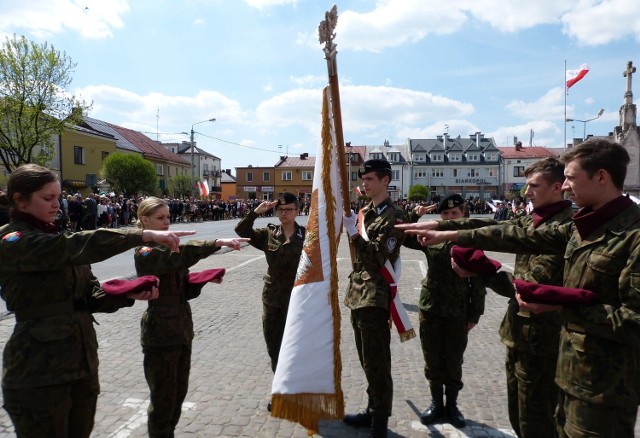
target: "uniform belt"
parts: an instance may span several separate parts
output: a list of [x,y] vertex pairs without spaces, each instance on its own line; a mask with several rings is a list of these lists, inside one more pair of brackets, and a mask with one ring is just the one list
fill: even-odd
[[568,322],[566,323],[565,324],[565,328],[569,331],[577,332],[582,333],[586,333],[585,329],[581,326],[577,324],[569,322]]
[[186,303],[187,302],[186,298],[182,295],[172,295],[168,296],[160,297],[154,300],[149,300],[148,302],[149,306],[173,306]]
[[30,307],[13,311],[17,322],[21,322],[29,320],[34,320],[56,315],[73,313],[79,311],[88,311],[87,303],[85,299],[69,299],[69,300],[43,305]]

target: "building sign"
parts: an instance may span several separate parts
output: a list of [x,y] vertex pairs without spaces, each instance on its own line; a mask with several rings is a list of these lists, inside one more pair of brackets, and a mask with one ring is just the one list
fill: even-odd
[[455,181],[456,184],[467,184],[486,185],[490,185],[494,183],[492,183],[487,181],[483,178],[456,178]]
[[245,192],[256,192],[256,187],[254,186],[245,186],[244,189]]
[[397,190],[396,186],[394,186],[396,185],[392,186],[391,185],[387,187],[389,191],[393,190]]
[[87,187],[86,181],[74,180],[63,180],[62,185],[64,187],[80,188],[84,188]]
[[263,186],[262,188],[262,192],[265,193],[270,193],[274,192],[274,187],[272,186]]

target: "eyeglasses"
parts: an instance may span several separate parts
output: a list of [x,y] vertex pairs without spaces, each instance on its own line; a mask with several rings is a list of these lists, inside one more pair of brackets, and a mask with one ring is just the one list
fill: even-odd
[[276,211],[279,214],[286,213],[284,212],[289,213],[297,211],[297,208],[277,208]]

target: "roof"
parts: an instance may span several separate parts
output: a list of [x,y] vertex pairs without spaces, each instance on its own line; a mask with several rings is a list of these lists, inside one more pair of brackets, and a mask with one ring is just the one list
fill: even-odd
[[282,157],[274,167],[283,168],[283,167],[287,168],[315,167],[315,157],[309,157],[302,159],[299,157],[292,157]]
[[557,155],[545,147],[533,147],[535,146],[528,147],[522,146],[518,152],[515,147],[498,147],[503,159],[516,159],[539,158],[554,157]]
[[145,158],[168,161],[181,164],[189,163],[186,159],[168,150],[160,144],[138,131],[111,124],[107,124],[111,127],[129,142],[137,147],[143,154]]
[[222,171],[221,174],[221,183],[234,183],[236,182],[236,178],[224,171]]
[[115,137],[116,141],[116,148],[126,150],[133,152],[141,153],[143,152],[126,139],[118,132],[106,122],[96,119],[90,117],[84,116],[83,118],[85,123],[91,128],[95,130]]

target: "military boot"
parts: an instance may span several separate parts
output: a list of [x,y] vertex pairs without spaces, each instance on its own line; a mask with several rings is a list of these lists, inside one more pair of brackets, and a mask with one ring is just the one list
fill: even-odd
[[370,429],[369,438],[387,438],[388,417],[372,417],[371,427]]
[[431,386],[430,389],[432,399],[432,403],[423,413],[420,417],[421,423],[425,425],[429,425],[437,422],[445,418],[445,412],[443,400],[443,386]]
[[348,414],[343,418],[343,422],[351,426],[358,427],[370,427],[372,424],[372,418],[368,410],[363,411],[356,414]]
[[449,421],[454,427],[459,428],[463,428],[466,426],[466,422],[463,415],[462,415],[457,406],[457,399],[459,391],[456,389],[446,388],[446,405],[445,409],[447,417]]

